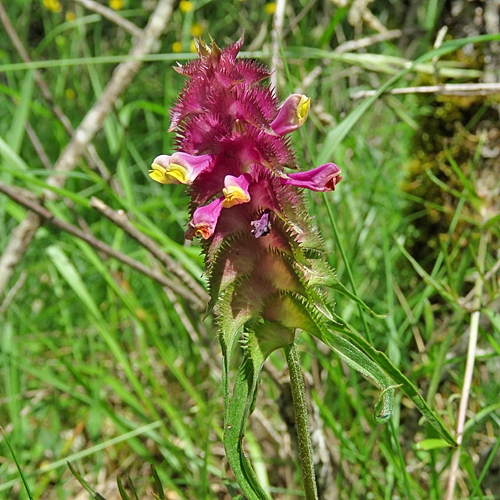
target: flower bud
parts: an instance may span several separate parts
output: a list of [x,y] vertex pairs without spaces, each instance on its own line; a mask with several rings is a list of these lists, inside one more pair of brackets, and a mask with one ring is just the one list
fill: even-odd
[[210,238],[213,234],[222,209],[222,205],[224,198],[221,197],[213,201],[209,204],[195,210],[192,220],[189,223],[189,227],[185,235],[186,239],[192,240],[195,237],[201,237],[204,239]]
[[341,172],[338,166],[332,163],[328,163],[316,168],[308,171],[289,174],[286,178],[280,178],[281,185],[291,185],[312,190],[313,191],[321,191],[323,192],[335,190],[336,185],[342,178],[340,175]]
[[302,126],[305,122],[307,118],[310,104],[310,98],[300,94],[294,94],[287,98],[280,110],[276,119],[271,124],[271,128],[278,136],[282,136],[292,132]]

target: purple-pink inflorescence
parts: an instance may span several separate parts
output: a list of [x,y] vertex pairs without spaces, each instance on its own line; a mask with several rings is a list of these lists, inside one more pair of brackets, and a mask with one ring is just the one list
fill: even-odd
[[243,38],[221,51],[214,42],[209,46],[198,40],[197,45],[199,59],[174,69],[189,79],[172,112],[171,130],[177,129],[177,153],[158,156],[154,161],[149,176],[161,183],[187,184],[191,200],[191,217],[186,234],[187,239],[202,237],[213,306],[221,299],[215,311],[238,326],[259,317],[289,329],[303,326],[294,311],[298,298],[310,299],[310,290],[332,274],[324,259],[322,242],[307,213],[300,188],[322,191],[334,190],[341,178],[339,169],[335,164],[329,163],[311,170],[287,174],[285,169],[296,169],[296,159],[287,134],[302,126],[308,115],[310,99],[300,94],[291,95],[281,107],[272,89],[260,82],[270,75],[266,68],[250,60],[235,59],[243,43]]

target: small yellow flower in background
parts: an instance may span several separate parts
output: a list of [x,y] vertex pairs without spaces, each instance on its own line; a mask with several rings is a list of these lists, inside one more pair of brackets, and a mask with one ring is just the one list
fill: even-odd
[[193,11],[194,7],[193,2],[192,2],[188,0],[181,0],[179,7],[182,12],[187,13]]
[[276,3],[274,2],[270,2],[272,3],[267,3],[265,6],[265,12],[270,15],[274,14],[276,10]]
[[124,4],[123,0],[110,0],[109,3],[110,8],[114,10],[120,10],[122,9]]
[[192,40],[190,46],[190,51],[193,53],[197,53],[197,50],[196,45],[194,41],[195,40]]
[[199,37],[203,34],[204,30],[200,23],[194,23],[191,27],[191,35],[195,37]]
[[62,6],[58,0],[43,0],[43,5],[49,10],[55,13],[58,13],[62,11]]
[[74,12],[70,11],[69,10],[66,14],[66,21],[69,22],[75,21],[77,18],[76,14]]
[[182,44],[179,42],[174,42],[172,45],[172,51],[176,53],[178,53],[182,52]]
[[69,88],[65,90],[65,95],[68,100],[74,100],[76,96],[76,95],[75,91],[71,88]]

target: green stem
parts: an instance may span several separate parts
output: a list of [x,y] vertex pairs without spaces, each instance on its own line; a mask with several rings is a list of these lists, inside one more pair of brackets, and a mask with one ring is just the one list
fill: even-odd
[[292,394],[296,423],[298,440],[299,456],[302,470],[303,482],[306,500],[318,500],[311,441],[310,436],[307,404],[305,394],[305,386],[300,364],[300,359],[296,342],[293,342],[290,346],[285,349],[287,362],[289,370]]
[[[354,295],[358,295],[353,275],[349,261],[345,252],[341,241],[340,236],[333,213],[331,207],[328,197],[323,192],[323,198],[325,202],[329,216],[330,222],[332,226],[336,243],[340,251],[348,276]],[[372,341],[369,329],[361,306],[358,303],[357,305],[360,317],[361,318],[366,336],[369,343],[372,344]]]

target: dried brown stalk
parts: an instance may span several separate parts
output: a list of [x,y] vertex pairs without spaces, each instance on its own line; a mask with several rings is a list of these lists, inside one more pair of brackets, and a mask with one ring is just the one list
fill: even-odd
[[51,212],[37,202],[24,197],[15,190],[0,182],[0,191],[10,197],[11,199],[29,209],[31,214],[35,214],[41,219],[45,220],[52,225],[69,233],[81,239],[100,251],[114,258],[149,277],[195,304],[200,311],[205,309],[206,303],[200,299],[182,285],[170,279],[140,262],[115,249],[98,239],[88,232],[86,232],[73,225],[55,217]]
[[210,298],[202,286],[195,281],[185,270],[181,268],[177,262],[165,252],[161,248],[158,244],[135,227],[128,219],[125,213],[115,211],[98,198],[92,197],[89,205],[110,220],[116,225],[121,228],[131,237],[158,259],[165,267],[169,272],[177,276],[202,302],[207,303]]
[[115,12],[114,10],[103,5],[93,0],[74,0],[86,8],[100,14],[107,19],[121,27],[127,31],[135,37],[141,36],[142,30],[134,24]]
[[[427,86],[422,86],[399,88],[391,89],[388,93],[393,95],[425,93],[433,93],[445,95],[487,95],[500,93],[500,83],[469,83],[465,84],[446,84]],[[352,95],[351,98],[356,99],[364,98],[372,96],[378,91],[374,90],[371,90],[369,91],[362,91]]]
[[[153,51],[157,40],[164,30],[172,12],[173,0],[159,0],[155,10],[151,16],[147,25],[135,42],[130,52],[130,59],[118,65],[102,94],[84,118],[66,147],[53,167],[63,175],[54,174],[47,179],[48,184],[55,187],[62,187],[65,183],[66,177],[64,173],[74,168],[97,131],[102,127],[104,120],[110,113],[117,99],[130,83],[142,64],[141,58]],[[2,296],[16,267],[21,261],[28,247],[41,223],[40,216],[29,211],[26,217],[13,232],[10,240],[0,259],[0,296]],[[54,193],[48,191],[47,198],[55,198]],[[0,2],[0,14],[4,10]]]

